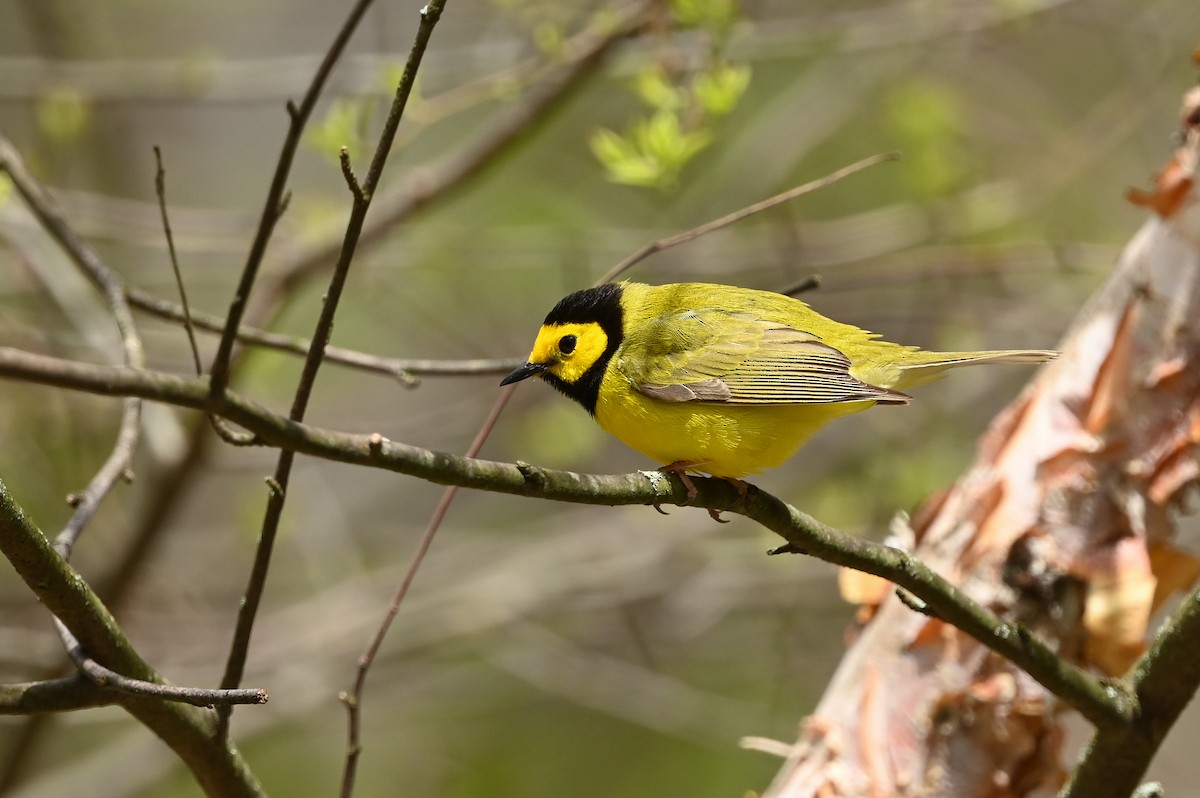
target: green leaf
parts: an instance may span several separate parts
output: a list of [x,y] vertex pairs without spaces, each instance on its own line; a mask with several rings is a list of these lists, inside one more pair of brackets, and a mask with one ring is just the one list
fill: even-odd
[[363,102],[345,98],[339,98],[333,102],[321,122],[311,127],[306,137],[306,143],[328,158],[335,164],[339,163],[340,151],[342,147],[348,148],[352,155],[363,150],[361,132],[363,117],[367,109]]
[[589,145],[594,155],[606,168],[625,160],[639,157],[639,153],[632,143],[620,135],[610,130],[601,128],[594,132],[589,140]]
[[623,20],[622,16],[613,8],[603,7],[595,11],[587,26],[601,38],[607,38],[618,30]]
[[636,77],[634,85],[635,91],[644,104],[656,110],[663,111],[676,111],[683,106],[684,95],[682,91],[671,84],[663,70],[657,65],[650,65],[639,72]]
[[648,158],[637,158],[621,162],[608,170],[608,176],[610,180],[621,184],[653,188],[666,188],[674,183],[673,177],[665,171],[663,164]]
[[901,166],[906,179],[917,193],[927,198],[943,197],[961,188],[969,180],[971,165],[961,101],[953,89],[938,81],[923,79],[913,79],[900,84],[888,94],[883,121],[904,154]]
[[551,21],[545,21],[535,27],[532,36],[536,48],[544,55],[553,59],[560,59],[564,52],[564,34],[561,26]]
[[677,22],[684,27],[699,27],[720,30],[731,26],[739,14],[739,0],[671,0],[670,7]]
[[593,133],[589,141],[592,152],[605,168],[608,178],[614,182],[630,185],[653,187],[659,186],[663,178],[663,169],[661,163],[645,155],[629,140],[607,129],[600,129]]
[[734,65],[721,63],[714,65],[713,69],[696,75],[692,85],[692,93],[698,104],[708,113],[715,116],[726,115],[734,109],[748,87],[751,76],[751,69],[749,65]]
[[961,104],[957,95],[951,88],[937,81],[914,79],[897,86],[890,94],[887,104],[887,121],[895,131],[914,142],[925,144],[932,143],[963,133],[965,126],[962,119]]
[[86,131],[91,121],[91,112],[89,100],[76,89],[64,87],[52,90],[38,99],[36,107],[36,117],[39,130],[46,137],[59,144],[69,144],[78,141]]
[[679,145],[682,135],[678,115],[668,111],[659,111],[650,117],[639,120],[634,127],[633,136],[638,148],[641,152],[658,160],[670,160],[671,154]]
[[683,131],[678,116],[673,113],[660,111],[648,119],[641,120],[634,128],[634,139],[639,149],[646,156],[662,164],[667,171],[677,174],[689,160],[711,142],[711,135],[707,130],[701,129],[689,132]]

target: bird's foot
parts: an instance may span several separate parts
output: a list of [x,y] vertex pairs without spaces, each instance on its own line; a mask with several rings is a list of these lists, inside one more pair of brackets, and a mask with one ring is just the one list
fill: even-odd
[[[731,477],[717,477],[734,486],[738,493],[739,501],[744,507],[745,501],[750,485],[743,480]],[[708,508],[708,512],[713,519],[719,523],[728,523],[727,520],[720,518],[720,511],[716,510],[712,508]]]
[[[698,490],[686,470],[705,464],[704,461],[692,461],[680,460],[661,467],[660,472],[677,475],[683,483],[687,492],[687,503],[691,504],[697,495]],[[747,483],[740,480],[729,478],[723,478],[735,485],[739,491],[739,495],[744,499],[748,487]],[[729,523],[720,517],[720,511],[713,508],[706,508],[711,518],[718,523]],[[665,514],[665,512],[655,503],[655,509]]]
[[687,503],[690,504],[695,498],[698,492],[697,488],[687,473],[687,470],[701,464],[701,461],[678,460],[666,465],[660,467],[659,471],[663,473],[670,474],[678,476],[684,485],[687,492]]

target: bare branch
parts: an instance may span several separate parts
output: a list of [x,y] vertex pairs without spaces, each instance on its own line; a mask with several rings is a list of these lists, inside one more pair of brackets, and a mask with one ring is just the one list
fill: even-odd
[[0,715],[26,715],[79,710],[111,705],[116,701],[111,694],[99,688],[80,673],[66,677],[32,682],[0,684]]
[[269,241],[288,200],[286,186],[293,161],[305,128],[333,68],[341,56],[351,36],[374,0],[358,0],[351,10],[314,75],[300,104],[287,103],[290,121],[289,128],[264,205],[260,222],[226,319],[226,324],[212,368],[214,396],[218,396],[224,391],[229,379],[233,345]]
[[[125,295],[124,282],[68,224],[49,194],[28,170],[16,150],[6,138],[0,135],[0,171],[7,173],[29,207],[45,229],[105,296],[120,333],[125,365],[140,369],[145,363],[142,342]],[[130,398],[124,405],[116,443],[112,452],[84,490],[73,495],[71,502],[75,511],[54,543],[65,559],[69,557],[74,544],[103,501],[119,480],[130,478],[130,468],[140,433],[141,404]]]
[[[386,163],[430,38],[444,8],[445,0],[431,0],[420,12],[420,23],[403,73],[366,175],[355,194],[340,255],[324,297],[312,341],[298,382],[289,417],[292,422],[300,422],[304,418],[332,330],[335,317],[367,212]],[[285,450],[280,453],[274,475],[269,482],[271,488],[248,584],[239,609],[236,626],[221,685],[225,689],[237,688],[242,678],[254,622],[261,599],[290,479],[295,453]],[[218,736],[227,736],[231,706],[223,706],[217,709],[220,720]],[[226,328],[226,335],[232,338],[241,322],[230,314],[232,323]],[[213,395],[217,399],[224,389],[222,385]],[[211,379],[215,385],[218,376],[214,373]]]
[[366,200],[366,196],[353,170],[351,162],[348,148],[343,146],[339,153],[339,160],[344,178],[351,193],[355,200],[360,201]]
[[[197,375],[202,374],[203,370],[195,334],[186,290],[179,265],[168,215],[165,196],[165,172],[160,149],[155,145],[156,171],[155,185],[163,228],[167,243],[169,256],[181,301],[181,319],[186,331]],[[256,443],[252,436],[248,436],[230,427],[218,418],[210,417],[210,423],[219,436],[226,442],[236,446],[248,446]],[[129,299],[129,294],[133,292],[128,290],[125,298]]]
[[156,145],[153,149],[156,161],[156,175],[155,184],[164,234],[167,242],[169,257],[180,296],[183,322],[189,342],[197,375],[202,374],[203,370],[190,311],[187,293],[180,269],[167,209],[165,194],[165,172],[160,148]]
[[[350,693],[341,696],[348,713],[348,738],[342,785],[342,798],[348,798],[352,794],[358,759],[361,753],[361,722],[362,698],[366,678],[385,637],[407,594],[458,491],[458,486],[451,486],[443,492],[410,560],[400,584],[394,594],[383,619],[359,659],[354,685]],[[515,390],[515,385],[501,390],[488,416],[468,448],[465,456],[472,459],[478,455]],[[382,446],[383,440],[381,436],[370,439],[373,446]]]
[[[382,357],[328,344],[325,349],[326,361],[360,370],[392,377],[411,387],[418,384],[417,376],[458,376],[499,375],[509,372],[523,361],[517,358],[431,359]],[[311,347],[311,341],[305,338],[243,326],[238,331],[238,341],[291,354],[305,355]],[[140,289],[130,288],[128,294],[132,306],[160,318],[182,322],[185,316],[181,306],[154,296]],[[224,320],[214,315],[192,312],[194,326],[205,332],[221,332]]]
[[265,704],[268,699],[266,690],[258,689],[227,690],[181,687],[127,677],[100,664],[86,654],[68,628],[60,620],[54,618],[59,634],[66,646],[68,655],[79,671],[98,687],[128,694],[184,703],[200,707],[240,704]]
[[[0,481],[0,550],[30,589],[98,662],[144,682],[162,682],[162,678],[137,654],[106,607],[101,602],[86,582],[56,551],[11,496],[6,485]],[[212,738],[216,719],[211,711],[184,704],[113,692],[108,694],[171,747],[191,771],[199,784],[210,794],[226,796],[262,796],[261,788],[234,745]],[[143,373],[132,369],[124,369],[130,373]]]
[[[412,171],[397,189],[374,198],[374,213],[362,229],[359,245],[375,244],[395,227],[436,202],[443,201],[470,182],[481,178],[509,152],[537,131],[579,86],[601,66],[620,42],[641,32],[646,26],[653,1],[638,4],[602,30],[591,30],[572,41],[566,65],[557,78],[538,87],[528,99],[491,127],[476,141],[442,163],[429,168]],[[337,255],[342,242],[332,238],[322,243],[297,250],[284,258],[280,275],[263,293],[264,298],[251,317],[261,319],[272,316],[280,302],[323,270]]]
[[647,257],[658,252],[696,239],[778,205],[838,182],[843,179],[880,163],[899,159],[899,153],[892,152],[875,155],[861,160],[835,171],[824,177],[809,182],[683,232],[649,243],[620,262],[598,280],[597,285],[610,282]]
[[1200,685],[1200,657],[1196,656],[1195,641],[1200,638],[1200,588],[1194,590],[1159,631],[1153,645],[1136,665],[1129,677],[1130,687],[1138,699],[1140,710],[1130,724],[1100,728],[1089,745],[1069,784],[1061,794],[1063,798],[1084,798],[1131,795],[1162,742]]
[[[585,504],[614,505],[688,504],[687,490],[680,480],[655,471],[603,476],[548,470],[520,463],[513,465],[453,455],[390,441],[379,435],[351,435],[305,425],[272,412],[262,406],[228,392],[221,406],[212,406],[206,379],[71,362],[0,346],[0,375],[48,385],[108,395],[129,395],[217,413],[256,433],[266,444],[330,460],[385,469],[414,476],[434,483]],[[1135,697],[1063,660],[1021,626],[1004,621],[904,551],[840,533],[774,497],[753,488],[743,501],[735,487],[722,480],[692,477],[698,491],[696,505],[747,516],[787,540],[783,552],[799,552],[885,578],[924,601],[932,613],[1018,665],[1094,723],[1100,726],[1125,723],[1137,713]]]

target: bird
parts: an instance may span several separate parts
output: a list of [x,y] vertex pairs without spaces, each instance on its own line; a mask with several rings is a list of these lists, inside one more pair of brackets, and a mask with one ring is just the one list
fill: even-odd
[[1042,363],[1058,354],[1049,350],[938,352],[888,342],[871,332],[827,318],[799,299],[775,292],[711,283],[646,284],[626,280],[577,291],[563,298],[546,314],[527,360],[501,380],[502,387],[536,376],[584,407],[601,428],[682,479],[691,501],[697,492],[688,472],[730,480],[744,496],[748,485],[740,478],[782,465],[819,429],[832,420],[879,405],[908,405],[908,389],[940,378],[949,368],[986,363]]

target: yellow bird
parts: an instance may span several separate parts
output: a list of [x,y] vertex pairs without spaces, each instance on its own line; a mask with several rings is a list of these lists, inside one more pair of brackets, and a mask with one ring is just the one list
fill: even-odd
[[740,484],[740,477],[780,465],[826,422],[880,404],[907,404],[911,398],[902,391],[937,378],[950,368],[981,363],[1041,363],[1054,357],[1056,352],[1040,350],[929,352],[880,340],[876,334],[826,318],[801,301],[782,294],[716,284],[687,283],[656,286],[623,281],[575,292],[561,300],[544,319],[526,364],[504,377],[503,386],[537,375],[589,411],[601,428],[684,479],[691,496],[696,492],[685,472],[702,472]]

